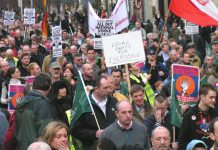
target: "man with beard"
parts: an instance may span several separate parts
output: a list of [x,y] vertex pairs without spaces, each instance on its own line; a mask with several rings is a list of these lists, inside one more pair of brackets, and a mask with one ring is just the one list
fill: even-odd
[[21,65],[17,68],[19,69],[21,73],[21,77],[29,76],[30,75],[27,68],[28,68],[28,66],[30,63],[30,57],[28,53],[23,53],[21,56],[21,60],[20,58],[21,62]]
[[61,80],[61,66],[58,62],[54,62],[50,64],[50,68],[49,69],[52,81],[53,84],[55,82]]
[[86,86],[92,86],[92,88],[94,83],[93,78],[93,69],[91,65],[87,63],[83,65],[82,68],[82,74],[84,82]]

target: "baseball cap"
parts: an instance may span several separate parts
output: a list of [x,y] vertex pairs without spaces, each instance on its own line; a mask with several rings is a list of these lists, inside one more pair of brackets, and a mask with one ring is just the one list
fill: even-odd
[[59,68],[61,69],[61,67],[60,63],[56,62],[52,62],[50,65],[50,66],[52,69]]
[[155,54],[155,50],[152,49],[148,51],[148,55],[152,55]]
[[192,150],[196,147],[195,146],[199,145],[197,146],[201,146],[207,149],[207,146],[203,141],[199,140],[193,140],[187,145],[186,150]]
[[187,49],[194,48],[195,48],[195,44],[194,43],[190,43],[187,45]]
[[213,45],[218,44],[218,40],[213,40],[211,43],[211,45]]

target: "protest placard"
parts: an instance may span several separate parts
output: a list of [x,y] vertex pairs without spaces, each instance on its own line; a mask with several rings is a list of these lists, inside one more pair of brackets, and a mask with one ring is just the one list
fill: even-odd
[[27,76],[25,77],[24,77],[27,84],[28,84],[32,85],[35,79],[35,76]]
[[180,103],[186,103],[192,105],[197,103],[198,101],[198,94],[200,83],[200,72],[198,67],[196,67],[185,65],[173,64],[172,67],[172,81],[175,81],[176,93],[178,99]]
[[101,38],[94,38],[94,49],[102,49],[102,43]]
[[97,20],[97,24],[95,34],[98,36],[110,36],[115,34],[115,24],[113,20],[103,19],[99,20]]
[[52,27],[52,36],[61,36],[61,27],[59,26],[54,26],[56,27]]
[[15,12],[9,11],[5,11],[4,16],[4,25],[13,25],[14,21],[15,21],[14,18]]
[[32,24],[35,24],[35,8],[24,8],[24,14],[23,18],[24,20],[24,24],[30,24],[28,25]]
[[54,42],[52,49],[53,47],[53,57],[57,57],[62,56],[62,43],[61,30],[61,26],[54,26],[56,27],[52,27],[52,38],[53,44]]
[[188,34],[198,34],[199,32],[199,26],[190,22],[186,21],[185,28],[185,33]]
[[110,36],[115,34],[115,24],[113,20],[103,19],[99,20],[97,20],[97,24],[95,30],[94,48],[95,49],[102,49],[102,43],[101,38],[105,36]]
[[52,49],[53,53],[53,57],[57,57],[62,56],[62,43],[59,43],[59,45],[54,45],[53,47],[53,51]]
[[126,64],[135,62],[144,61],[145,61],[145,56],[142,38],[140,30],[135,32],[133,32],[116,35],[106,37],[102,37],[103,48],[105,57],[106,65],[108,67],[109,67]]
[[8,94],[10,99],[11,97],[11,103],[8,104],[8,110],[10,111],[14,111],[15,108],[18,101],[24,96],[23,92],[26,86],[27,85],[22,84],[18,85],[16,84],[9,84],[9,89]]

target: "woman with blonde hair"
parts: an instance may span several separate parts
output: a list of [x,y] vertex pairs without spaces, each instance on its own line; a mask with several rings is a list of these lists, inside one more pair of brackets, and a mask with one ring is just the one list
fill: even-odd
[[39,139],[41,141],[43,141],[47,143],[51,146],[52,150],[70,150],[69,141],[69,131],[67,125],[61,122],[58,122],[57,121],[49,123],[43,131],[43,132]]

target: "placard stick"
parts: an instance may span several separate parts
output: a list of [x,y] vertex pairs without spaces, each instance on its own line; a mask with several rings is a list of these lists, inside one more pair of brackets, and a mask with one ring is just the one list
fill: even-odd
[[129,74],[128,64],[125,64],[125,68],[127,81],[128,88],[129,98],[130,103],[132,103],[132,100],[130,92],[131,90],[131,85],[130,81]]

